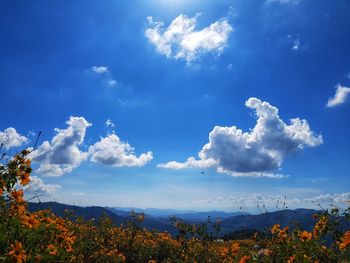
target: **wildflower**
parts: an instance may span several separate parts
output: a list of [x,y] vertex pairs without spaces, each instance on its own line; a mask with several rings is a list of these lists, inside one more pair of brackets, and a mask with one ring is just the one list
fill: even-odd
[[53,245],[51,244],[47,246],[47,248],[49,252],[50,255],[55,256],[57,253],[57,248]]
[[139,215],[137,219],[138,222],[143,222],[145,218],[143,213]]
[[39,220],[38,221],[34,215],[29,215],[31,216],[26,216],[26,218],[24,220],[24,224],[28,226],[30,228],[36,228],[39,224],[40,223]]
[[280,229],[280,224],[277,224],[273,225],[271,229],[271,233],[274,234],[278,233]]
[[305,241],[310,241],[312,238],[312,233],[308,232],[304,230],[303,232],[299,233],[299,235],[300,239],[304,242]]
[[22,172],[19,174],[20,180],[21,185],[25,186],[26,185],[30,182],[30,174],[25,172]]
[[272,253],[273,252],[269,249],[261,249],[258,251],[258,255],[261,256],[261,255],[266,256],[270,256]]
[[239,263],[245,263],[249,260],[250,260],[251,257],[249,256],[244,256],[240,259]]
[[232,243],[231,250],[233,255],[236,256],[237,256],[238,252],[240,248],[240,244],[238,243],[234,243],[233,245]]
[[294,262],[296,257],[295,256],[295,255],[291,256],[287,261],[287,263],[293,263]]
[[[121,259],[121,262],[125,262],[126,261],[126,257],[121,253],[119,253],[118,257],[120,261]],[[154,262],[155,262],[155,261],[154,260]]]
[[325,232],[327,225],[327,219],[324,215],[316,224],[313,230],[313,234],[315,238],[318,237],[321,233]]
[[226,256],[228,253],[228,248],[224,246],[220,248],[220,252],[221,256]]
[[26,252],[23,248],[22,244],[16,240],[15,243],[15,245],[11,244],[12,251],[11,249],[7,255],[11,257],[16,263],[20,263],[24,262],[24,261],[26,257]]
[[20,203],[24,202],[23,195],[23,189],[21,189],[17,191],[16,190],[12,190],[14,191],[11,193],[12,198],[18,203]]
[[343,250],[350,244],[350,231],[346,231],[348,232],[345,232],[342,238],[342,240],[340,244],[339,243],[339,247],[342,251]]

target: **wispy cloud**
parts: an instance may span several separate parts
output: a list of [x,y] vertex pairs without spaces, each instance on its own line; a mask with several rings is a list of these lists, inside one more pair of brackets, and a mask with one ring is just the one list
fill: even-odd
[[99,75],[103,76],[103,81],[109,86],[115,86],[117,83],[118,82],[114,79],[112,74],[107,66],[93,66],[91,69],[94,73]]
[[336,91],[334,96],[329,98],[328,103],[327,101],[326,107],[334,107],[342,104],[346,102],[348,97],[350,93],[350,88],[342,86],[338,84],[336,87]]
[[196,30],[198,14],[195,17],[189,18],[185,15],[181,14],[173,20],[169,26],[164,30],[164,22],[154,22],[152,17],[147,17],[150,27],[145,30],[145,35],[156,48],[159,53],[168,57],[168,58],[183,59],[189,62],[198,59],[201,54],[212,52],[221,53],[227,45],[228,38],[233,29],[226,18],[223,18],[200,30]]
[[342,203],[350,201],[350,194],[348,191],[347,193],[333,194],[325,194],[317,196],[311,198],[305,199],[306,202],[319,203],[325,203],[329,204],[334,203]]
[[53,184],[45,184],[43,180],[37,176],[33,175],[31,176],[31,180],[28,186],[25,187],[25,189],[31,193],[47,195],[51,195],[57,192],[62,187],[61,185]]
[[296,39],[295,39],[292,46],[292,50],[296,51],[299,50],[300,46],[300,39],[298,38]]
[[218,172],[229,174],[233,176],[248,176],[278,178],[284,177],[283,175],[271,173],[271,171],[278,169],[286,156],[307,146],[314,147],[323,143],[322,135],[316,135],[311,130],[307,121],[299,118],[291,119],[291,123],[289,126],[281,120],[278,114],[278,109],[267,102],[263,102],[256,98],[251,98],[246,101],[246,107],[254,110],[258,119],[255,127],[250,132],[245,132],[235,126],[227,127],[215,126],[209,135],[209,141],[198,154],[199,160],[192,157],[188,158],[186,162],[182,163],[173,161],[163,164],[159,164],[158,167],[174,169],[197,168],[206,168],[211,166],[216,167]]
[[268,4],[272,4],[275,3],[283,5],[288,4],[299,4],[300,0],[268,0],[264,3]]

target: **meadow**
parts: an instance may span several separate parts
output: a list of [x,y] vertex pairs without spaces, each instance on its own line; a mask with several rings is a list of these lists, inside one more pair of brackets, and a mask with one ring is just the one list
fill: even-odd
[[174,219],[174,224],[178,231],[178,235],[174,238],[167,232],[150,231],[140,227],[140,223],[144,220],[144,214],[132,213],[132,219],[128,224],[117,226],[105,215],[95,220],[85,220],[81,218],[73,218],[69,210],[64,217],[57,216],[49,210],[30,212],[27,208],[28,204],[26,200],[25,189],[31,179],[31,162],[28,158],[28,151],[25,150],[15,155],[5,163],[0,165],[0,196],[0,262],[143,262],[147,263],[166,262],[286,262],[350,262],[350,232],[349,228],[350,208],[344,210],[336,207],[314,215],[315,224],[312,231],[307,231],[297,227],[292,229],[275,224],[268,231],[267,235],[262,236],[257,233],[247,239],[239,240],[217,240],[217,235],[220,231],[220,221],[214,223],[215,234],[209,234],[207,223],[191,225]]

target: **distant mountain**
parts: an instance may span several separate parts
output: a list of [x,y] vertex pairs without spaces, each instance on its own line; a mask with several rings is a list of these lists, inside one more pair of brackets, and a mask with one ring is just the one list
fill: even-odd
[[176,217],[184,220],[196,222],[204,222],[208,220],[208,218],[209,216],[211,221],[216,221],[217,219],[221,219],[221,220],[239,215],[241,215],[241,212],[231,212],[213,211],[209,211],[207,212],[195,212],[191,213],[175,214],[173,215]]
[[186,210],[168,209],[150,208],[140,209],[142,208],[130,207],[113,207],[108,209],[112,209],[118,214],[124,214],[125,212],[129,213],[130,211],[141,212],[150,215],[154,217],[169,217],[180,214],[192,213],[196,213],[196,211],[192,210]]
[[[275,224],[281,224],[281,226],[288,226],[293,229],[297,224],[304,229],[309,230],[315,225],[315,220],[312,215],[321,211],[311,209],[298,209],[294,210],[284,210],[255,215],[237,215],[237,213],[229,213],[217,211],[185,213],[175,214],[176,218],[181,219],[188,223],[198,223],[205,222],[210,214],[213,223],[218,218],[222,218],[220,236],[237,231],[244,233],[248,230],[256,230],[263,231]],[[63,216],[65,208],[72,211],[75,217],[83,216],[86,219],[98,218],[103,214],[108,215],[116,225],[125,224],[132,219],[129,211],[125,211],[114,208],[107,208],[94,206],[88,207],[82,207],[52,202],[46,202],[42,203],[29,203],[29,211],[35,211],[50,208],[57,216]],[[161,217],[157,217],[145,214],[145,220],[139,225],[149,230],[166,231],[175,236],[177,231],[173,226],[171,222],[171,216]],[[208,230],[214,232],[211,226]]]
[[224,233],[247,229],[254,229],[262,231],[267,228],[269,228],[275,224],[280,224],[282,227],[287,225],[291,228],[296,228],[294,227],[299,226],[304,229],[309,230],[313,227],[315,223],[315,219],[313,219],[313,215],[321,211],[310,209],[301,209],[291,210],[287,209],[285,210],[270,212],[266,213],[257,215],[241,215],[227,218],[222,220],[221,227],[221,232]]
[[127,222],[128,218],[120,216],[105,208],[96,206],[87,207],[83,207],[71,205],[64,204],[55,202],[51,202],[33,203],[29,202],[28,205],[28,209],[31,211],[35,211],[47,209],[51,209],[53,213],[60,217],[64,216],[64,211],[67,209],[73,212],[73,217],[75,218],[80,217],[84,217],[84,219],[89,220],[94,218],[99,219],[101,215],[105,214],[117,225]]
[[[53,213],[59,216],[64,216],[65,208],[73,212],[73,218],[83,217],[88,220],[95,218],[97,220],[105,213],[112,221],[112,222],[118,226],[122,224],[126,224],[133,218],[130,216],[130,212],[123,211],[122,215],[115,212],[113,209],[95,206],[87,207],[83,207],[71,205],[63,204],[55,202],[44,202],[40,203],[29,203],[28,206],[29,211],[35,211],[47,209],[51,209]],[[139,225],[149,230],[167,231],[171,234],[175,234],[176,230],[171,224],[170,220],[168,220],[157,218],[145,214],[145,220]]]
[[241,215],[241,212],[231,212],[215,211],[201,212],[197,212],[193,210],[185,210],[169,209],[147,208],[144,209],[132,207],[124,208],[126,207],[114,207],[110,208],[106,208],[114,212],[118,215],[128,215],[132,209],[134,212],[142,212],[153,217],[166,218],[176,217],[188,221],[192,221],[197,222],[206,221],[210,215],[211,220],[224,219],[232,216]]

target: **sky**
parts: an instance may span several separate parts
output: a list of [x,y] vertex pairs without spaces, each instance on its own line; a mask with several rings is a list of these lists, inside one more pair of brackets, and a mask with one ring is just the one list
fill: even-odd
[[342,206],[350,197],[349,163],[350,149],[350,33],[350,2],[346,0],[331,1],[295,0],[191,0],[82,1],[32,1],[2,0],[0,4],[0,96],[1,100],[0,141],[7,156],[27,147],[33,147],[40,131],[37,147],[30,155],[33,167],[32,182],[26,189],[28,196],[40,194],[40,199],[79,205],[93,205],[127,207],[234,211],[265,205],[271,209],[281,209],[285,200],[288,207]]

